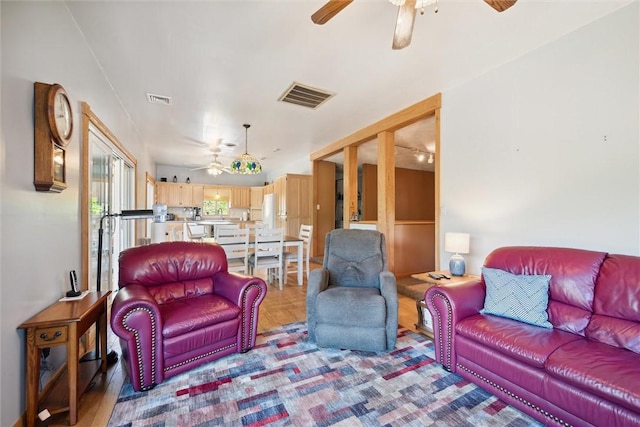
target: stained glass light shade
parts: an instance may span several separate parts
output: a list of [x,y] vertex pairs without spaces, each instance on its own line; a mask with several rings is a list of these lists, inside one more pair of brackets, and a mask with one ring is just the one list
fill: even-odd
[[244,153],[237,159],[233,161],[231,165],[231,169],[233,173],[246,174],[257,174],[262,172],[262,167],[258,160],[249,154],[248,153]]
[[251,126],[248,124],[244,124],[243,126],[245,129],[245,153],[231,163],[231,172],[239,174],[257,174],[262,172],[262,168],[261,165],[257,159],[249,154],[248,153],[247,144],[248,146],[248,128]]

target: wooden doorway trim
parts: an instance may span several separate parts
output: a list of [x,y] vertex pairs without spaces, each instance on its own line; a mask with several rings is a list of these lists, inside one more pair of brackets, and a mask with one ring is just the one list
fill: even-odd
[[[435,158],[437,166],[435,170],[435,266],[440,265],[439,257],[440,213],[440,127],[441,93],[438,93],[397,112],[355,132],[328,145],[310,155],[314,170],[316,170],[316,163],[340,152],[350,151],[350,149],[373,139],[378,139],[378,167],[382,166],[386,170],[393,170],[395,163],[393,158],[381,144],[393,143],[393,132],[427,117],[435,116],[435,139],[436,149]],[[390,271],[394,265],[393,250],[395,243],[393,229],[395,221],[395,190],[390,187],[392,182],[385,182],[385,185],[378,185],[378,227],[386,236]],[[313,199],[314,206],[318,206],[319,200],[317,177],[314,172]],[[357,181],[350,184],[350,189],[345,189],[344,194],[357,194],[357,188],[353,189],[353,185],[357,186]],[[345,176],[351,172],[347,169],[354,167],[345,161]],[[318,217],[314,215],[314,221]],[[348,216],[344,221],[349,220]]]

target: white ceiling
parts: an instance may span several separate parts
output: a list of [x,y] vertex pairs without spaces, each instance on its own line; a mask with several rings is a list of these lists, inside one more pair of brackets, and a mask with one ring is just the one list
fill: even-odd
[[[181,1],[71,1],[66,4],[113,88],[158,164],[191,167],[203,166],[212,159],[211,147],[217,144],[220,149],[219,161],[226,164],[245,150],[245,123],[251,124],[248,135],[248,151],[261,159],[265,171],[307,160],[310,153],[438,92],[443,92],[630,3],[612,0],[559,0],[549,1],[521,0],[509,10],[499,14],[481,0],[440,0],[437,15],[430,9],[416,17],[412,45],[398,52],[390,49],[397,10],[388,0],[356,0],[324,26],[313,25],[309,16],[325,2],[321,0],[275,0]],[[280,102],[278,98],[294,81],[338,94],[315,110]],[[148,104],[145,93],[172,97],[172,106]],[[415,144],[429,144],[428,137]]]

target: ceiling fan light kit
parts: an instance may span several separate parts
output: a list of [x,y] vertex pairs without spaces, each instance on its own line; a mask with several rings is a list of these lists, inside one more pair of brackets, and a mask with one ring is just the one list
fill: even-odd
[[248,124],[244,124],[245,130],[245,153],[231,163],[231,172],[238,174],[257,174],[262,172],[262,168],[261,165],[257,159],[249,154],[247,149],[248,143],[248,128],[251,126]]
[[[389,0],[389,2],[398,7],[398,12],[392,47],[396,51],[408,46],[411,42],[416,9],[420,9],[422,15],[424,12],[424,8],[435,3],[434,12],[438,13],[438,0]],[[311,18],[314,23],[319,25],[323,25],[336,15],[349,4],[353,0],[330,0],[314,13]],[[483,0],[490,6],[498,12],[502,12],[514,5],[517,0]]]

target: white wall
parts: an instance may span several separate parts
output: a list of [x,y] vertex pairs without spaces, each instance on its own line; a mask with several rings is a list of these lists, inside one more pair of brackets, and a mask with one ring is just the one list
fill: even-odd
[[[478,274],[485,256],[493,249],[507,245],[536,245],[573,247],[636,255],[640,254],[639,52],[639,24],[638,1],[613,14],[584,27],[482,76],[443,93],[441,137],[441,231],[469,232],[471,236],[471,252],[467,257],[467,271]],[[451,254],[441,252],[441,267],[446,269]]]
[[[443,92],[441,202],[447,213],[441,217],[442,231],[469,231],[472,236],[469,270],[477,273],[486,254],[496,247],[509,244],[560,245],[635,254],[640,251],[640,164],[638,124],[638,6],[638,2],[472,81]],[[0,426],[13,425],[24,409],[24,337],[16,326],[60,297],[67,287],[68,270],[80,270],[80,133],[77,126],[68,153],[68,188],[60,194],[36,193],[33,188],[33,81],[63,84],[73,101],[75,123],[80,123],[80,101],[85,101],[138,160],[138,178],[143,179],[145,171],[154,172],[147,154],[141,148],[139,138],[62,2],[1,2],[0,6],[1,70],[0,197],[0,327]],[[144,206],[144,181],[138,187],[138,206]],[[285,172],[266,171],[269,182]],[[161,171],[156,176],[172,177],[169,171]],[[450,254],[442,254],[443,267]]]
[[[61,297],[68,288],[68,272],[73,269],[81,271],[80,200],[80,155],[81,129],[80,102],[87,102],[101,119],[138,160],[138,206],[144,206],[144,172],[151,169],[151,164],[140,143],[137,133],[76,28],[64,2],[4,2],[0,3],[1,71],[0,193],[2,198],[0,209],[0,264],[0,314],[1,336],[0,361],[0,426],[11,426],[17,421],[25,408],[25,395],[24,333],[16,329],[19,324]],[[67,151],[67,189],[60,194],[35,192],[33,183],[33,85],[35,81],[63,84],[71,99],[75,123],[72,140]]]

